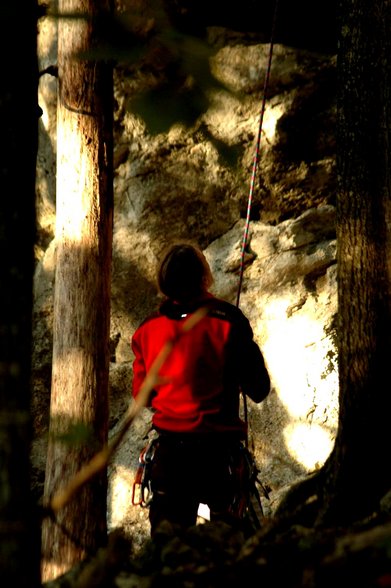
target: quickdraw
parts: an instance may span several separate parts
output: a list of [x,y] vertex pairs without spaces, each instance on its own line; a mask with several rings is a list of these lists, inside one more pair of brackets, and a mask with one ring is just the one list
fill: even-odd
[[150,471],[155,451],[157,439],[152,439],[142,450],[139,456],[139,464],[132,487],[132,504],[135,506],[147,507],[151,502],[153,494],[151,488]]
[[231,505],[231,512],[238,518],[243,520],[247,519],[254,530],[261,528],[261,522],[264,516],[260,495],[258,488],[259,487],[264,497],[269,500],[269,494],[259,477],[259,470],[254,458],[250,452],[245,446],[241,446],[239,455],[233,458],[232,462],[230,467],[235,470],[234,477],[237,481],[238,485],[235,502]]

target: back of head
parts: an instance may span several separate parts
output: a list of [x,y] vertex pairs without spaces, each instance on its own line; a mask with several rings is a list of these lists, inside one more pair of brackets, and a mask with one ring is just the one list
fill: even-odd
[[211,271],[208,262],[200,249],[190,243],[182,242],[173,245],[164,253],[158,271],[158,284],[161,291],[164,295],[173,300],[179,302],[186,302],[198,298],[208,291],[213,282]]

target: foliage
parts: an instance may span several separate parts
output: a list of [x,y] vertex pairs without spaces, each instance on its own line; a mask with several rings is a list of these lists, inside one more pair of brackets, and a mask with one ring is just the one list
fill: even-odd
[[208,109],[210,91],[222,89],[222,84],[212,75],[209,64],[209,60],[215,50],[204,40],[200,39],[168,29],[156,38],[153,47],[154,52],[158,50],[168,56],[169,61],[166,78],[152,88],[140,93],[132,99],[130,106],[134,114],[141,116],[150,132],[154,134],[168,131],[171,126],[176,123],[181,123],[185,125],[192,125],[197,118]]

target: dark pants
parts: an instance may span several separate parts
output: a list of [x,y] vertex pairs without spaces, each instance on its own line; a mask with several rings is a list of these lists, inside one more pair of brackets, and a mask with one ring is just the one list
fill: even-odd
[[149,513],[152,538],[160,523],[165,520],[180,528],[186,528],[196,523],[199,503],[208,504],[210,511],[210,520],[221,521],[234,525],[239,521],[232,512],[232,508],[238,488],[234,465],[236,456],[240,455],[241,441],[223,436],[207,435],[202,436],[169,434],[160,436],[156,446],[151,468],[151,487],[153,495]]

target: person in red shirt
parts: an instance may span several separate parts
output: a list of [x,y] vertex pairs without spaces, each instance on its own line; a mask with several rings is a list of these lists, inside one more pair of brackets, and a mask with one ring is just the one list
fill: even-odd
[[[240,309],[210,293],[213,279],[207,260],[199,248],[188,242],[179,242],[170,247],[163,256],[158,268],[157,278],[159,289],[165,298],[157,311],[143,321],[132,336],[132,349],[134,354],[132,394],[136,397],[155,359],[167,341],[175,341],[172,350],[159,372],[159,378],[149,400],[153,412],[152,425],[158,435],[150,471],[151,502],[149,506],[149,516],[152,538],[163,520],[167,520],[179,530],[196,524],[199,505],[206,504],[209,508],[211,521],[221,520],[230,524],[236,524],[232,506],[237,498],[237,486],[233,457],[239,453],[247,434],[246,424],[239,416],[240,396],[241,392],[258,404],[265,399],[270,389],[270,378],[260,349],[253,337],[253,332],[248,320]],[[200,308],[205,308],[206,314],[188,331],[182,332],[183,323]]]

